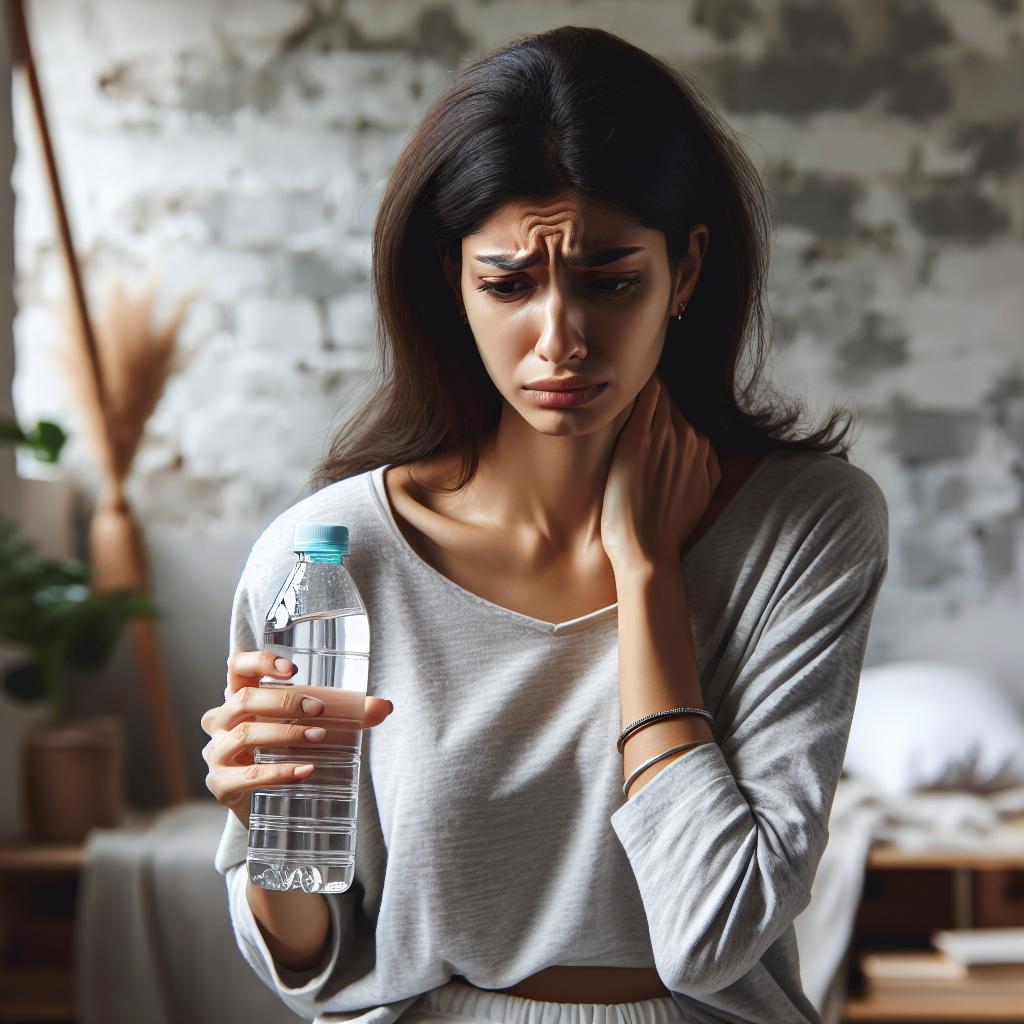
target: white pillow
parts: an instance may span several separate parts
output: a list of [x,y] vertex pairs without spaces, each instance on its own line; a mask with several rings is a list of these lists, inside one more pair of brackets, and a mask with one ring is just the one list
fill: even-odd
[[863,669],[844,767],[846,774],[868,778],[893,797],[918,789],[958,789],[984,792],[1024,784],[1024,716],[995,682],[978,670],[938,663],[906,661]]

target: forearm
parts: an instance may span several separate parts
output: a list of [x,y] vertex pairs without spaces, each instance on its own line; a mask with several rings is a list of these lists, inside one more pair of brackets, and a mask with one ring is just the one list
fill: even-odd
[[[646,566],[616,574],[618,605],[619,668],[622,728],[649,714],[679,706],[704,707],[690,624],[689,611],[681,569],[677,566]],[[658,721],[631,734],[624,745],[624,780],[643,762],[668,748],[687,742],[715,738],[706,719],[688,714]],[[663,769],[691,751],[682,751],[650,765],[633,783],[628,794],[630,799]]]
[[322,894],[304,892],[298,889],[278,892],[261,888],[248,879],[246,885],[247,900],[269,951],[278,964],[295,971],[310,970],[318,965],[323,957],[327,939],[330,917],[325,898]]

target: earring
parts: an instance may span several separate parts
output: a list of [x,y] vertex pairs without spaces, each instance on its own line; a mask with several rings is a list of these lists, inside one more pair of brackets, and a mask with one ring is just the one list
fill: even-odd
[[674,319],[681,320],[686,307],[686,303],[680,304],[679,311]]

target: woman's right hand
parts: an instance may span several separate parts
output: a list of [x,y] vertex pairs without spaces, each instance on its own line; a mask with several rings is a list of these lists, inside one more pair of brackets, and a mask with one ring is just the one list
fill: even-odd
[[[349,739],[353,728],[369,728],[381,724],[394,708],[389,700],[366,695],[361,724],[352,725],[352,693],[318,687],[301,686],[259,687],[260,678],[290,679],[296,670],[294,664],[267,650],[251,652],[234,652],[229,659],[224,703],[203,713],[200,726],[212,738],[201,751],[210,769],[205,783],[218,802],[233,812],[247,829],[252,790],[289,783],[309,776],[309,771],[296,771],[303,762],[255,764],[254,747],[315,747],[323,744],[339,718],[343,719]],[[305,729],[319,725],[315,719],[326,710],[327,730],[307,737]]]

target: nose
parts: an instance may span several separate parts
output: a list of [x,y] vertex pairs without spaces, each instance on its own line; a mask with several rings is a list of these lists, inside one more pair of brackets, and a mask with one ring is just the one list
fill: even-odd
[[572,359],[584,359],[587,350],[583,337],[583,320],[582,311],[576,309],[572,300],[564,294],[559,283],[549,279],[546,300],[538,305],[540,321],[538,327],[539,333],[535,351],[540,359],[557,365]]

